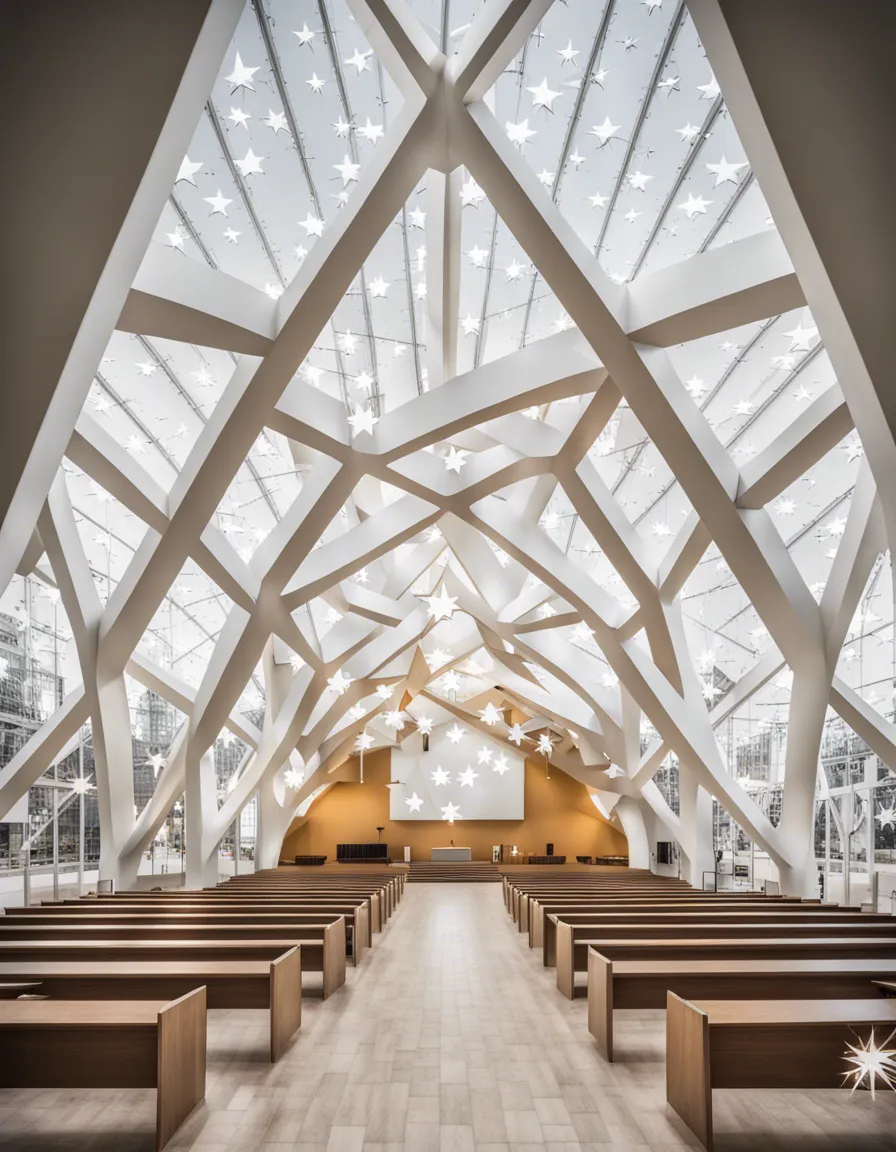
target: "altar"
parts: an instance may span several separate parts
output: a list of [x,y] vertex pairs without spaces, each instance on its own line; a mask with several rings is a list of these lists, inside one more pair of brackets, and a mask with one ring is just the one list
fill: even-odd
[[451,847],[434,847],[430,849],[430,858],[432,862],[459,861],[471,861],[472,857],[471,847]]

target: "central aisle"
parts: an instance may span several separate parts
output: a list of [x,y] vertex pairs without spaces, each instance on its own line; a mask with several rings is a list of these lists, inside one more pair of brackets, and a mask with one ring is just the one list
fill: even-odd
[[[619,1032],[620,1062],[609,1067],[598,1054],[587,1029],[585,1001],[570,1002],[555,992],[554,971],[543,969],[540,951],[531,950],[504,910],[501,884],[407,884],[400,907],[358,971],[349,970],[349,985],[325,1003],[308,999],[300,1037],[281,1065],[258,1076],[258,1087],[238,1088],[223,1117],[212,1118],[194,1149],[286,1152],[430,1152],[630,1152],[666,1152],[699,1146],[665,1107],[664,1012],[626,1013]],[[896,1131],[896,1094],[881,1094],[874,1106],[866,1094],[744,1092],[715,1095],[718,1152],[846,1152],[892,1152],[894,1144],[884,1133]],[[231,1065],[219,1085],[223,1095],[234,1083]]]

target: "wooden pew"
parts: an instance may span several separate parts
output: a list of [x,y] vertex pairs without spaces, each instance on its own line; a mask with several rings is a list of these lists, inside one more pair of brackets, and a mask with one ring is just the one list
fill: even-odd
[[0,1088],[157,1088],[156,1150],[162,1149],[205,1095],[206,1067],[206,994],[203,986],[170,1003],[150,1001],[3,1001],[0,1005]]
[[[204,931],[221,929],[225,934],[235,931],[246,933],[251,930],[268,937],[285,930],[314,938],[319,937],[325,925],[344,917],[342,913],[319,910],[274,912],[266,908],[255,908],[233,912],[204,907],[173,911],[153,905],[150,909],[138,907],[136,911],[117,904],[109,908],[98,909],[94,904],[86,908],[10,909],[0,920],[0,939],[4,932],[17,928],[34,928],[34,938],[39,938],[38,929],[62,926],[81,932],[94,927],[121,928],[126,937],[133,936],[133,928],[145,928],[148,933],[160,928],[181,927],[186,934],[192,935],[194,925]],[[353,914],[346,933],[346,952],[356,967],[366,951],[367,924],[362,924],[359,932]],[[366,918],[366,907],[362,910],[362,920]]]
[[[583,946],[595,948],[610,959],[632,961],[651,961],[711,959],[745,961],[756,959],[896,959],[896,938],[883,936],[857,936],[791,937],[773,936],[774,926],[767,927],[769,935],[763,938],[677,939],[657,938],[628,939],[622,938],[582,941]],[[570,999],[587,993],[586,987],[576,987],[571,966],[562,964],[563,982],[561,987],[561,966],[558,962],[558,990]]]
[[[896,933],[896,920],[885,913],[870,913],[832,908],[785,906],[772,911],[747,904],[743,909],[716,908],[682,912],[665,911],[644,913],[627,910],[607,912],[590,912],[582,914],[550,913],[544,918],[543,961],[545,968],[556,965],[557,936],[560,925],[569,925],[573,931],[573,944],[580,936],[587,935],[599,940],[606,932],[619,936],[624,926],[631,925],[631,936],[639,936],[643,930],[652,935],[664,926],[669,925],[668,934],[688,937],[699,935],[699,926],[705,926],[707,935],[727,933],[729,926],[735,935],[745,934],[750,926],[781,926],[783,934],[795,934],[801,925],[807,934],[825,935],[829,927],[836,932],[857,928]],[[584,971],[587,965],[582,951],[578,971]],[[672,927],[682,925],[682,932]]]
[[669,990],[688,1000],[706,998],[722,1000],[864,999],[872,995],[872,984],[896,977],[896,959],[852,959],[706,960],[649,960],[629,961],[611,960],[592,947],[588,953],[588,1026],[602,1055],[612,1063],[614,1044],[614,1009],[665,1009]]
[[629,908],[633,911],[670,908],[693,909],[727,907],[733,910],[739,907],[777,908],[782,907],[839,907],[836,905],[822,905],[818,902],[802,901],[796,898],[766,897],[750,893],[750,898],[728,898],[721,894],[711,901],[683,893],[643,895],[635,897],[612,897],[596,895],[581,897],[521,894],[520,900],[519,932],[528,932],[531,947],[542,946],[544,917],[548,913],[569,913]]
[[[388,885],[376,888],[341,888],[337,890],[325,887],[295,886],[287,886],[283,884],[273,884],[251,888],[246,886],[222,887],[215,889],[201,889],[202,895],[215,895],[228,899],[239,897],[248,897],[252,899],[271,899],[283,897],[298,898],[346,896],[367,897],[378,904],[379,920],[381,926],[388,922],[396,906],[395,887]],[[159,897],[160,893],[149,892],[142,895]],[[177,890],[164,892],[165,895],[174,895]],[[189,896],[188,892],[183,892],[182,896]]]
[[[366,908],[368,927],[367,947],[372,946],[372,935],[382,931],[381,893],[312,893],[308,895],[288,892],[276,893],[225,892],[216,890],[184,890],[174,889],[146,892],[94,893],[84,897],[59,901],[44,901],[34,907],[39,909],[62,906],[113,906],[121,902],[133,908],[168,907],[175,911],[178,904],[212,907],[219,905],[225,909],[256,908],[272,907],[285,910],[290,908],[339,912],[349,918],[354,908]],[[19,907],[7,911],[23,911]]]
[[[268,939],[251,939],[203,937],[196,939],[121,939],[113,937],[102,940],[69,937],[55,940],[0,939],[0,961],[47,960],[72,961],[115,960],[127,961],[234,960],[252,959],[271,961],[298,944],[302,947],[302,971],[323,971],[323,999],[327,998],[345,982],[345,948],[314,949],[315,941],[282,938]],[[332,931],[337,925],[330,925],[327,930]]]
[[856,1000],[688,1001],[669,991],[667,1000],[666,1047],[667,1101],[709,1152],[713,1150],[712,1088],[757,1088],[793,1089],[843,1088],[847,1043],[857,1043],[855,1029],[862,1029],[865,1037],[872,1028],[883,1026],[888,1031],[896,1025],[896,1001],[884,998]]
[[208,1008],[266,1009],[270,1016],[270,1058],[272,1063],[278,1061],[301,1024],[301,956],[299,947],[293,947],[272,961],[247,960],[177,961],[119,961],[99,960],[67,962],[49,960],[0,962],[0,980],[40,980],[41,993],[59,1000],[172,1000],[205,986]]

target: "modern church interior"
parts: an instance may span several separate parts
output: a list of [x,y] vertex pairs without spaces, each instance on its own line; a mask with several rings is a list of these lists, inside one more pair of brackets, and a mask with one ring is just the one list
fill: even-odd
[[890,343],[896,283],[892,166],[896,8],[874,0],[3,0],[3,450],[0,456],[0,1152],[895,1152],[896,1138],[896,650],[892,548],[896,541],[896,408]]

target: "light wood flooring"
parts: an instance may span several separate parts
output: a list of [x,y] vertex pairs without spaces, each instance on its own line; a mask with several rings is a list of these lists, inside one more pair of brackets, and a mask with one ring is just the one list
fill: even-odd
[[[598,1054],[587,1031],[585,1001],[569,1002],[556,993],[553,978],[505,914],[499,885],[409,884],[397,913],[358,970],[349,969],[347,985],[326,1002],[306,994],[301,1033],[278,1066],[268,1064],[267,1014],[242,1011],[210,1012],[208,1097],[168,1146],[170,1152],[560,1152],[662,1152],[699,1146],[666,1106],[664,1084],[664,1013],[627,1012],[617,1029],[618,1063],[609,1067]],[[866,1092],[716,1092],[717,1152],[896,1152],[896,1093],[883,1092],[874,1104]],[[149,1152],[153,1147],[155,1093],[146,1091],[0,1091],[0,1148],[20,1152]]]

